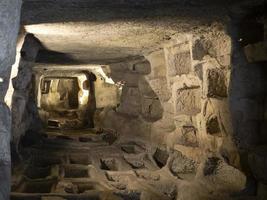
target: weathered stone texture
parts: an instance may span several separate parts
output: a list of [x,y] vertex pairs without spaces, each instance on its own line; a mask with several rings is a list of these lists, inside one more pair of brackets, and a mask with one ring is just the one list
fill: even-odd
[[16,43],[19,27],[20,10],[21,2],[20,0],[4,0],[0,2],[0,36],[0,76],[3,80],[4,82],[0,84],[0,101],[4,100],[5,93],[8,87],[9,82],[9,78],[11,67],[15,60],[16,52]]
[[219,123],[218,118],[216,115],[212,115],[210,116],[209,116],[206,122],[206,129],[208,134],[212,135],[221,136],[221,132]]
[[194,71],[200,80],[203,81],[203,68],[202,64],[198,64],[194,66]]
[[207,96],[208,97],[225,97],[227,96],[227,92],[226,81],[225,76],[222,70],[218,69],[207,69],[205,74],[204,76],[205,80],[204,81],[206,84],[204,88],[204,92]]
[[153,52],[146,57],[149,61],[151,65],[151,73],[147,76],[149,79],[166,78],[166,66],[165,55],[163,50],[159,50],[161,51],[157,51]]
[[141,110],[141,99],[139,90],[135,87],[124,87],[122,92],[121,103],[118,109],[118,112],[129,115],[130,116],[138,116]]
[[165,78],[161,78],[163,79],[155,79],[150,81],[151,88],[153,89],[158,96],[161,101],[164,102],[168,101],[169,100],[171,96],[171,92],[169,90],[167,86],[167,79]]
[[140,78],[140,74],[136,73],[129,72],[128,69],[127,71],[121,72],[111,72],[111,75],[112,79],[116,82],[120,82],[124,83],[127,87],[137,87],[138,85],[138,79]]
[[32,76],[32,68],[34,64],[31,62],[24,61],[23,59],[22,59],[19,64],[19,69],[17,77],[15,77],[12,81],[13,86],[15,90],[23,90],[25,93],[28,90],[31,84]]
[[151,81],[146,79],[147,78],[143,77],[141,78],[140,78],[138,82],[138,86],[140,93],[144,96],[150,97],[152,98],[156,98],[157,96],[157,95],[154,90],[153,90],[151,85]]
[[12,83],[14,90],[12,98],[12,104],[11,108],[12,118],[12,142],[16,145],[18,145],[21,135],[22,137],[29,128],[33,129],[40,124],[33,122],[33,119],[39,118],[37,108],[33,94],[33,82],[32,78],[33,76],[33,72],[32,68],[33,68],[36,57],[40,47],[38,40],[29,34],[25,36],[23,45],[20,53],[21,55],[18,65],[18,72],[16,77],[12,79]]
[[175,116],[174,120],[176,127],[191,126],[193,126],[192,117],[188,115],[177,115],[179,116]]
[[186,88],[184,89],[178,89],[176,94],[175,103],[175,107],[176,115],[185,114],[190,115],[194,115],[200,112],[201,110],[201,103],[200,105],[201,99],[201,90],[200,92],[199,88],[190,88],[186,89]]
[[150,121],[155,121],[161,119],[163,111],[163,109],[159,100],[160,99],[154,98],[142,97],[141,103],[142,107],[142,116],[146,119]]
[[156,144],[162,145],[166,145],[166,138],[168,134],[175,130],[175,125],[173,121],[170,116],[166,115],[166,114],[164,111],[162,119],[159,120],[153,123],[152,122],[151,129],[151,141]]
[[191,66],[191,61],[190,52],[188,51],[189,52],[184,52],[174,55],[173,61],[175,66],[176,71],[176,75],[186,74],[190,72]]
[[2,165],[1,163],[0,172],[0,199],[3,200],[8,200],[9,198],[10,183],[11,179],[10,176],[11,178],[11,164],[6,165]]
[[11,129],[11,118],[9,109],[5,104],[0,102],[0,167],[4,164],[8,164],[11,162],[10,147]]
[[191,54],[189,50],[189,44],[187,43],[183,43],[173,47],[165,48],[166,57],[167,61],[167,66],[168,76],[172,76],[171,77],[178,75],[187,74],[191,71],[192,66],[191,59]]
[[153,155],[154,160],[156,161],[160,168],[161,167],[162,167],[166,165],[169,158],[169,154],[167,150],[165,149],[163,149],[157,148],[154,154]]
[[[25,0],[25,10],[23,23],[30,24],[28,30],[35,34],[47,48],[74,58],[83,63],[94,61],[101,64],[119,62],[111,65],[111,70],[106,74],[123,87],[121,102],[118,108],[102,108],[97,124],[101,127],[114,129],[120,134],[122,139],[147,139],[149,143],[165,147],[164,151],[157,151],[157,156],[163,166],[168,163],[168,169],[175,175],[184,180],[183,174],[193,174],[195,179],[191,185],[186,181],[175,179],[180,187],[176,198],[180,200],[221,199],[215,195],[242,190],[245,184],[245,175],[231,165],[239,162],[233,143],[233,132],[238,146],[246,150],[263,142],[263,134],[266,138],[266,106],[263,102],[266,97],[266,70],[253,62],[266,60],[266,53],[261,51],[267,46],[250,44],[243,49],[238,46],[231,47],[235,42],[243,44],[243,37],[239,37],[239,33],[233,33],[233,39],[228,36],[232,30],[226,33],[224,25],[234,18],[227,7],[217,5],[213,1],[171,1],[173,8],[166,6],[158,6],[164,0],[152,1],[140,0],[136,2],[129,0],[112,2],[84,1],[69,1],[70,5],[65,7],[60,0],[50,1],[46,4],[40,0]],[[10,162],[9,142],[10,124],[8,111],[2,101],[7,83],[9,69],[14,59],[15,49],[15,41],[19,16],[16,4],[19,0],[2,0],[0,4],[0,166],[0,192],[9,190],[1,186],[3,179],[1,167],[2,160]],[[28,125],[22,121],[28,117],[27,104],[31,79],[31,71],[27,68],[20,70],[20,74],[14,82],[14,88],[19,91],[14,96],[14,113],[21,113],[13,117],[15,128],[21,132]],[[266,190],[266,149],[249,153],[249,164],[255,178],[261,182],[259,191]],[[101,159],[102,166],[118,171],[117,160]],[[144,168],[143,163],[130,156],[124,159],[134,168]],[[175,200],[175,184],[159,187],[159,191],[168,186],[169,192],[165,195]],[[26,55],[27,60],[33,60],[37,52],[30,48],[30,54],[23,50],[21,55]],[[162,199],[146,191],[141,194],[141,199]],[[229,77],[231,64],[233,64],[231,79],[232,94],[228,95]],[[236,9],[241,15],[251,8],[244,3],[245,10]],[[240,55],[239,50],[244,50],[249,61],[254,63],[247,66],[244,52]],[[231,100],[232,119],[230,118],[227,97]],[[131,59],[131,57],[147,54],[146,59]],[[168,153],[175,151],[170,163]],[[122,6],[133,3],[133,9]],[[250,30],[241,35],[250,36]],[[51,32],[43,35],[42,30]],[[100,7],[94,13],[95,5]],[[43,5],[38,11],[38,4]],[[160,179],[169,178],[161,175]],[[234,121],[234,132],[231,125]],[[173,42],[176,36],[180,38]],[[72,34],[73,26],[76,31]],[[109,10],[110,4],[114,7]],[[212,7],[207,6],[211,2]],[[11,14],[5,14],[6,10]]]
[[131,70],[134,72],[141,74],[149,74],[151,72],[151,68],[150,63],[146,60],[147,61],[138,62],[133,64]]
[[127,137],[125,138],[134,137],[139,137],[145,139],[149,139],[150,137],[150,130],[151,126],[150,123],[145,122],[145,121],[135,117],[128,117],[128,115],[123,114],[122,116],[120,112],[116,112],[112,109],[108,109],[101,114],[101,119],[97,119],[97,126],[115,130],[119,133],[120,133],[122,138]]
[[21,0],[2,0],[0,3],[0,76],[2,80],[0,83],[0,199],[6,200],[9,199],[10,181],[10,164],[11,160],[10,156],[10,148],[11,126],[11,119],[9,110],[7,106],[5,105],[4,100],[9,83],[9,78],[12,64],[14,63],[16,54],[16,43],[19,27],[20,18],[20,14]]
[[150,97],[154,97],[159,98],[159,99],[161,102],[165,102],[169,100],[171,96],[171,92],[169,90],[167,86],[167,82],[166,78],[161,78],[150,80],[151,79],[145,80],[147,79],[143,78],[139,80],[139,88],[141,93],[145,95]]
[[183,126],[182,129],[182,133],[179,144],[185,145],[188,146],[196,147],[198,146],[198,142],[197,131],[195,127],[191,126]]
[[175,151],[173,157],[173,158],[169,164],[170,169],[173,174],[179,177],[182,174],[189,174],[196,173],[196,170],[197,166],[196,162],[191,159],[186,157],[187,156],[182,155],[182,153],[178,151]]
[[[193,56],[195,60],[192,63],[190,42],[185,42],[177,44],[173,44],[164,47],[164,51],[157,51],[151,54],[147,57],[151,65],[151,71],[148,75],[138,78],[138,87],[141,99],[140,104],[141,108],[140,112],[142,119],[151,122],[150,136],[150,140],[153,144],[167,148],[167,150],[174,150],[179,152],[169,164],[169,169],[174,175],[187,180],[192,180],[199,171],[198,167],[203,161],[208,154],[217,154],[221,153],[228,158],[230,163],[237,163],[236,153],[231,142],[232,128],[228,105],[226,100],[229,82],[227,69],[222,67],[215,58],[222,62],[228,63],[228,45],[226,51],[220,50],[218,44],[211,41],[204,44],[203,48],[199,50],[195,49],[199,55],[194,55],[194,48],[201,48],[193,45]],[[236,183],[228,177],[224,184],[222,176],[218,177],[214,173],[210,181],[208,177],[209,184],[213,184],[218,182],[222,183],[222,187],[217,189],[225,188],[229,189],[231,184],[236,185],[235,192],[240,184]],[[228,170],[228,166],[223,166],[224,170]],[[198,45],[203,45],[200,40]],[[243,177],[240,175],[242,184]],[[134,110],[138,109],[137,106]]]
[[114,72],[112,73],[115,75],[117,74],[115,73],[121,72],[125,72],[129,70],[129,67],[131,70],[131,66],[130,63],[126,62],[121,62],[117,63],[113,63],[109,65],[110,67],[110,73]]
[[202,83],[198,77],[190,74],[186,75],[183,75],[175,77],[169,79],[169,85],[172,89],[172,93],[175,93],[176,88],[177,89],[181,89],[186,88],[184,89],[191,88],[199,88]]
[[193,60],[202,60],[204,56],[206,56],[208,52],[207,51],[202,43],[201,39],[198,39],[194,41],[192,50],[192,54]]
[[203,159],[205,156],[203,149],[202,149],[198,147],[193,147],[177,144],[175,144],[173,149],[179,152],[184,156],[194,161],[199,164],[200,163],[204,160]]
[[229,165],[219,158],[215,157],[209,157],[202,166],[201,168],[202,168],[201,174],[197,174],[199,175],[197,177],[202,179],[206,182],[205,183],[209,185],[209,187],[216,191],[220,191],[235,192],[239,191],[245,188],[246,181],[246,177],[242,172],[235,168]]
[[[231,40],[229,36],[222,32],[216,32],[218,33],[211,32],[210,34],[204,35],[199,38],[196,39],[193,44],[193,50],[192,48],[193,58],[195,60],[201,60],[206,56],[208,55],[215,58],[223,60],[230,57],[231,51]],[[230,63],[223,62],[224,65],[229,65]]]

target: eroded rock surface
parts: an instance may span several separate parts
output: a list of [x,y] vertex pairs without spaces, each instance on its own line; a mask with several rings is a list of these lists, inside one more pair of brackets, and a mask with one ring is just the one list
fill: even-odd
[[[248,196],[264,198],[266,187],[266,119],[266,55],[266,21],[262,9],[261,1],[193,1],[127,1],[55,1],[25,0],[23,5],[22,24],[35,42],[25,39],[24,48],[16,55],[21,55],[17,77],[12,81],[14,89],[12,111],[12,137],[16,144],[16,150],[23,159],[14,169],[12,199],[64,199],[95,199],[190,200],[231,199],[230,194],[240,191],[252,183],[254,190]],[[90,97],[96,109],[83,120],[96,128],[92,131],[80,125],[79,130],[72,132],[75,124],[65,123],[69,129],[48,131],[38,124],[39,116],[36,98],[38,91],[34,82],[41,81],[41,75],[59,68],[72,71],[95,70],[104,76],[94,76],[94,90],[87,91],[87,96],[96,93],[95,99]],[[0,170],[4,166],[0,173],[0,184],[8,180],[10,165],[9,141],[10,133],[10,115],[3,101],[9,81],[9,73],[15,54],[15,40],[18,28],[19,2],[15,0],[4,1],[0,5],[0,43],[4,45],[0,52],[0,145]],[[65,84],[51,89],[59,98],[51,100],[62,102],[66,95],[63,88],[69,85]],[[82,118],[80,114],[71,109],[56,116],[63,121],[68,117]],[[107,84],[106,80],[110,81],[115,87],[120,89],[118,93]],[[2,190],[5,196],[9,186],[5,185]],[[89,85],[85,83],[80,86],[84,91]],[[57,122],[55,119],[50,121],[56,129]],[[48,113],[41,113],[44,121]],[[74,97],[77,93],[71,91],[69,95]],[[34,74],[32,70],[35,66],[38,73]],[[41,137],[41,133],[47,134]]]
[[0,199],[4,200],[9,198],[10,184],[11,158],[10,146],[11,132],[11,117],[9,109],[6,104],[4,100],[9,84],[9,80],[11,69],[11,67],[15,61],[16,53],[16,42],[19,29],[20,14],[21,2],[20,0],[4,0],[0,2],[0,67]]

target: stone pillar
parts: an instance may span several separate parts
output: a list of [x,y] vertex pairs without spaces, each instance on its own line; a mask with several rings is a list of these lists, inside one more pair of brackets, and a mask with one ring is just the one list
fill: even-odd
[[9,199],[10,181],[11,158],[10,153],[10,144],[11,122],[11,118],[9,109],[5,103],[4,100],[9,83],[9,79],[11,67],[15,60],[16,48],[16,42],[19,28],[20,16],[21,0],[1,0],[0,3],[0,200],[5,200]]

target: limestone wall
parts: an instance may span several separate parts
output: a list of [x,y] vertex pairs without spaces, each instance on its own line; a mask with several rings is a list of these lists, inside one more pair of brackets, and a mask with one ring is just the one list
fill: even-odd
[[[222,156],[226,159],[233,165],[238,165],[238,155],[233,142],[233,131],[231,123],[231,117],[229,112],[228,93],[230,73],[231,39],[224,31],[220,31],[215,29],[213,32],[207,34],[187,36],[183,42],[179,41],[172,41],[164,46],[164,50],[161,54],[162,60],[165,60],[165,74],[157,84],[165,87],[164,91],[169,91],[171,98],[161,102],[164,109],[163,118],[152,124],[151,136],[151,140],[157,144],[176,150],[198,162],[208,156]],[[153,54],[147,57],[153,61]],[[152,61],[152,70],[154,69]]]
[[[162,48],[146,55],[145,58],[140,58],[111,65],[111,72],[110,76],[116,81],[125,81],[120,106],[115,110],[106,111],[106,120],[104,120],[104,126],[115,126],[122,136],[133,137],[139,136],[163,148],[174,149],[178,151],[195,151],[204,156],[208,154],[220,155],[225,157],[234,165],[238,163],[238,157],[232,139],[233,132],[231,124],[228,101],[228,93],[230,73],[231,40],[229,36],[221,29],[220,25],[215,25],[214,31],[206,34],[196,35],[186,35],[178,40],[175,39],[163,45]],[[113,123],[113,119],[118,123]]]
[[17,147],[21,136],[25,134],[25,133],[29,128],[34,129],[37,125],[36,121],[34,120],[37,116],[36,104],[33,90],[33,86],[34,82],[32,78],[33,76],[32,68],[34,65],[37,54],[40,47],[39,42],[35,39],[33,35],[26,35],[20,54],[21,54],[21,59],[20,57],[18,68],[18,72],[16,77],[12,79],[12,84],[14,91],[12,97],[12,110],[11,108],[12,114],[12,141],[17,149]]
[[[143,58],[139,58],[110,65],[111,71],[109,75],[116,81],[124,82],[120,106],[115,109],[104,109],[99,113],[99,125],[108,128],[113,128],[117,130],[121,140],[136,139],[144,139],[150,144],[154,145],[154,159],[169,169],[176,176],[180,179],[190,181],[180,199],[193,199],[194,190],[199,191],[199,188],[194,188],[196,184],[208,193],[212,191],[223,191],[232,192],[242,190],[245,186],[246,179],[243,173],[239,171],[240,167],[239,153],[236,147],[229,107],[229,88],[230,84],[232,43],[231,39],[220,24],[214,24],[214,30],[208,33],[186,35],[169,41],[156,50],[148,54]],[[216,175],[218,168],[220,172]],[[214,188],[214,184],[219,186]],[[189,192],[192,196],[188,197]]]
[[122,137],[133,137],[143,139],[150,139],[150,134],[151,122],[155,121],[161,118],[163,110],[161,106],[160,101],[157,96],[148,83],[145,79],[145,75],[150,73],[151,69],[150,64],[144,57],[135,59],[123,62],[110,65],[110,70],[106,75],[110,76],[115,83],[119,83],[123,86],[120,104],[117,108],[110,108],[108,107],[102,110],[99,110],[96,114],[96,120],[97,126],[116,129],[120,133]]
[[0,3],[0,199],[3,200],[9,199],[10,175],[10,165],[11,159],[10,150],[9,143],[10,145],[11,127],[11,121],[10,112],[4,100],[9,83],[9,78],[12,64],[14,63],[16,54],[16,44],[17,36],[19,28],[20,10],[21,5],[20,0],[1,0]]

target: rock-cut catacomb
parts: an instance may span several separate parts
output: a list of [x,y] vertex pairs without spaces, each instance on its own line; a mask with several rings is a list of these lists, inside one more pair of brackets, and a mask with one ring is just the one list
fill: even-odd
[[267,200],[267,54],[266,13],[264,0],[103,0],[0,0],[0,200],[207,200]]

